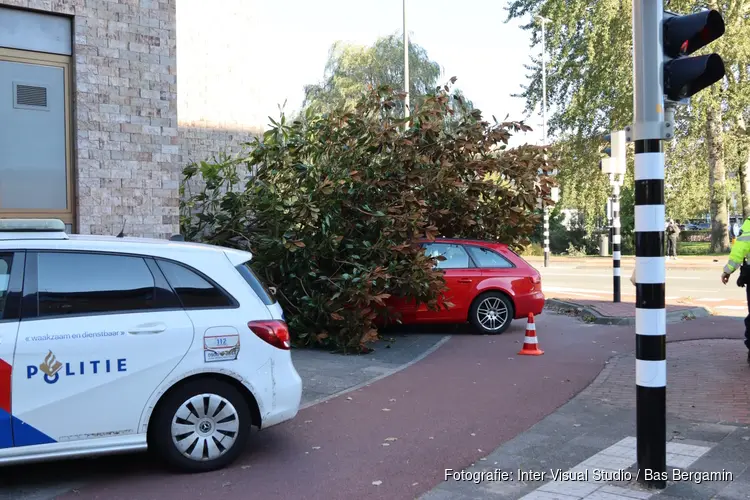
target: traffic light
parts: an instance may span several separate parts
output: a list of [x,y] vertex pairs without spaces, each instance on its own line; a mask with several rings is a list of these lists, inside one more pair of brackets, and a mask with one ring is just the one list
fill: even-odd
[[624,176],[626,169],[626,149],[627,145],[625,131],[622,130],[618,131],[614,131],[604,136],[604,140],[610,144],[600,151],[607,156],[601,159],[599,165],[601,173],[616,176]]
[[602,137],[609,145],[604,147],[600,150],[600,154],[606,155],[600,159],[599,164],[600,171],[604,174],[610,174],[612,169],[611,164],[612,163],[611,158],[612,151],[611,146],[611,134],[607,134]]
[[717,54],[713,54],[691,57],[686,57],[721,37],[725,31],[725,23],[720,13],[715,10],[705,10],[694,14],[680,15],[665,11],[662,23],[662,44],[664,60],[663,73],[663,81],[664,95],[669,101],[678,102],[689,99],[693,95],[719,81],[725,76],[724,60]]

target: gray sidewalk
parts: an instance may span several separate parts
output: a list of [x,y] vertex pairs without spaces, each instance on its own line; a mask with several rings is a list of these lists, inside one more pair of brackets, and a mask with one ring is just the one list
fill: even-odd
[[[750,389],[747,384],[750,370],[745,361],[745,351],[739,339],[715,339],[674,340],[668,343],[667,430],[667,463],[670,482],[664,491],[646,490],[634,479],[645,472],[636,470],[635,360],[633,352],[614,356],[590,385],[558,410],[462,471],[468,464],[455,464],[455,473],[446,474],[443,482],[420,498],[424,500],[512,499],[609,500],[638,498],[706,500],[750,499]],[[519,470],[526,471],[525,477],[519,477]],[[675,331],[676,339],[685,335]],[[528,397],[545,397],[542,393]],[[562,478],[557,472],[567,473]]]
[[[750,499],[750,428],[743,426],[691,421],[672,417],[668,419],[668,438],[667,457],[669,480],[666,490],[646,490],[636,482],[635,411],[607,405],[588,396],[578,396],[524,433],[509,441],[461,474],[459,465],[454,473],[446,473],[446,481],[423,496],[420,500],[471,500],[486,499],[571,500],[580,499],[605,500],[660,499],[721,500]],[[519,470],[533,473],[519,480]],[[554,477],[556,472],[573,471],[562,477]],[[673,481],[673,470],[678,470],[678,481]],[[713,478],[705,473],[715,473]]]
[[403,369],[422,359],[438,348],[450,338],[450,334],[411,333],[387,332],[381,334],[382,339],[374,345],[374,352],[360,355],[343,355],[320,350],[304,349],[291,350],[293,362],[303,381],[302,409],[317,404],[385,377]]

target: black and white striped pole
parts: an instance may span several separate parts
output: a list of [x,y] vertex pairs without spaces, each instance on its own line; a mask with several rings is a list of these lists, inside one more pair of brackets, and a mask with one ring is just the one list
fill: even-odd
[[663,137],[665,128],[662,71],[661,25],[663,14],[663,0],[633,0],[634,107],[634,124],[631,138],[634,143],[635,208],[636,360],[637,467],[643,472],[651,471],[650,482],[644,473],[643,483],[660,488],[666,487],[666,454],[666,361],[665,256],[664,237],[665,229]]
[[610,142],[610,146],[605,148],[603,152],[608,156],[600,160],[600,168],[603,173],[608,175],[612,191],[611,202],[612,232],[613,280],[613,303],[621,302],[621,247],[619,195],[626,169],[626,136],[625,131],[615,131],[603,137]]
[[621,244],[620,221],[619,215],[620,211],[619,204],[620,186],[615,178],[613,182],[612,209],[613,225],[613,234],[612,238],[613,242],[613,302],[618,304],[621,300]]
[[638,479],[650,487],[665,488],[667,483],[666,460],[666,373],[665,251],[664,160],[663,141],[673,138],[674,124],[665,119],[665,105],[683,104],[694,94],[723,78],[724,68],[721,58],[715,54],[689,58],[681,57],[699,49],[722,35],[724,31],[724,21],[717,11],[705,11],[686,16],[679,16],[663,11],[663,0],[633,0],[633,47],[634,125],[626,128],[627,140],[635,143],[635,202],[636,362],[637,466],[641,472]]

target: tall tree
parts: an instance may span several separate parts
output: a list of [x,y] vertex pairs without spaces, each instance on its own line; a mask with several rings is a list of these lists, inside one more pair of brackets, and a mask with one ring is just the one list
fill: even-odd
[[[590,209],[592,203],[601,206],[599,181],[586,183],[596,165],[591,154],[593,138],[607,130],[618,129],[632,122],[632,2],[628,0],[512,0],[508,8],[508,20],[540,13],[552,21],[546,24],[549,54],[548,95],[553,111],[549,124],[551,134],[575,147],[574,156],[584,160],[570,166],[573,171],[567,174],[568,179],[574,178],[583,192],[577,196],[586,200],[584,208]],[[689,107],[677,114],[683,122],[677,125],[684,131],[671,145],[667,158],[667,176],[672,178],[672,186],[690,190],[679,195],[695,200],[701,199],[702,182],[695,182],[694,171],[704,168],[688,151],[703,152],[703,161],[708,167],[708,185],[710,193],[703,206],[710,204],[713,222],[712,246],[716,252],[728,247],[726,169],[725,154],[726,140],[731,140],[728,130],[738,114],[743,115],[750,88],[739,83],[746,79],[750,50],[750,23],[748,19],[750,0],[728,0],[709,2],[690,0],[673,0],[669,6],[671,11],[687,13],[699,8],[712,7],[721,11],[726,21],[726,35],[703,51],[715,50],[724,58],[728,74],[726,79],[694,97]],[[536,59],[529,67],[528,83],[520,95],[526,99],[527,112],[532,112],[541,100],[541,68]],[[540,24],[533,21],[523,27],[532,32],[532,46],[540,43]],[[563,183],[564,203],[570,203],[565,194],[572,191]],[[680,175],[687,175],[689,179],[679,179]]]
[[[316,106],[321,112],[327,112],[341,105],[353,106],[369,88],[388,86],[395,89],[404,89],[404,57],[403,40],[400,35],[395,34],[380,38],[371,46],[352,45],[337,41],[331,47],[322,82],[305,87],[305,100],[302,107]],[[409,42],[409,81],[411,107],[418,105],[428,93],[434,93],[440,82],[442,70],[438,63],[430,59],[425,49],[417,44]],[[473,104],[458,90],[454,90],[451,97],[453,109],[461,113],[467,113],[473,110]],[[403,102],[398,102],[394,111],[399,114],[403,113]]]

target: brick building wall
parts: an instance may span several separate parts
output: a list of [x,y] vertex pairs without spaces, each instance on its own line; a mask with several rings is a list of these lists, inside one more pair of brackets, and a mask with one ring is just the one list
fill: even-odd
[[[216,0],[216,3],[179,0],[177,4],[178,130],[181,166],[185,166],[193,162],[215,158],[222,152],[233,154],[240,151],[243,145],[262,132],[267,118],[257,111],[260,94],[258,83],[263,73],[253,61],[253,54],[260,45],[255,27],[261,19],[256,3],[246,0]],[[189,187],[194,191],[201,188],[201,182],[192,182]]]
[[11,6],[73,16],[74,43],[73,48],[73,82],[72,89],[74,132],[74,160],[77,231],[82,234],[117,234],[126,220],[126,233],[130,235],[164,237],[178,232],[179,144],[177,125],[177,109],[175,0],[0,0],[0,5]]
[[73,123],[73,180],[75,199],[75,232],[83,234],[118,234],[124,223],[127,235],[164,238],[179,232],[179,188],[182,168],[190,162],[209,159],[223,152],[233,153],[263,129],[267,118],[258,112],[260,73],[252,61],[252,54],[260,45],[260,37],[252,28],[260,22],[255,3],[246,0],[0,0],[0,5],[72,16],[73,42],[71,94]]

